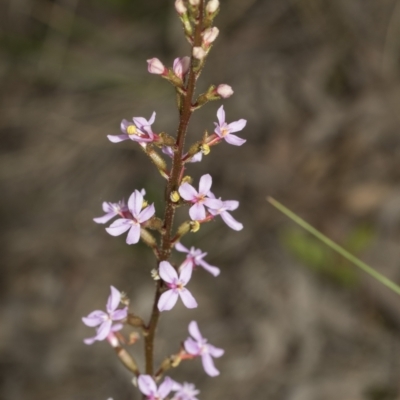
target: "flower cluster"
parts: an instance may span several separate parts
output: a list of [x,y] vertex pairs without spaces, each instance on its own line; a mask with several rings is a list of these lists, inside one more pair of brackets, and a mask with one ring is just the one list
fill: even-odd
[[[219,268],[205,261],[207,253],[194,247],[187,248],[182,242],[184,236],[198,231],[201,225],[219,217],[233,230],[240,231],[244,226],[230,214],[240,206],[237,200],[223,200],[211,191],[213,180],[209,173],[202,175],[196,187],[192,185],[192,178],[185,174],[187,163],[199,162],[210,153],[212,147],[223,142],[236,146],[242,146],[246,140],[233,134],[246,128],[246,120],[240,119],[228,124],[223,106],[218,107],[212,133],[205,132],[185,150],[184,145],[190,118],[193,112],[211,101],[226,99],[233,95],[233,89],[227,84],[212,85],[204,92],[195,97],[194,90],[205,61],[219,34],[218,28],[212,25],[219,8],[219,0],[175,0],[175,8],[183,25],[185,35],[192,48],[190,56],[175,58],[171,67],[166,67],[157,57],[147,60],[148,72],[164,78],[174,86],[177,95],[180,121],[176,137],[154,128],[156,116],[154,111],[148,120],[143,117],[133,117],[132,122],[123,119],[120,126],[121,135],[108,135],[109,142],[118,143],[130,139],[145,153],[166,180],[164,217],[157,217],[154,205],[147,202],[145,190],[134,190],[126,202],[122,200],[115,203],[103,202],[104,215],[94,218],[94,223],[110,225],[104,229],[112,236],[119,236],[127,232],[126,243],[132,245],[141,241],[152,249],[157,260],[157,267],[151,273],[156,288],[154,304],[148,322],[128,309],[130,305],[127,296],[112,286],[105,311],[96,310],[81,319],[86,326],[97,329],[95,336],[85,339],[86,344],[107,340],[125,367],[135,375],[134,383],[146,399],[153,400],[197,400],[199,392],[191,383],[180,384],[167,377],[157,387],[157,384],[169,369],[177,367],[184,360],[201,359],[205,373],[212,377],[219,375],[219,371],[214,364],[214,359],[224,355],[224,350],[212,345],[202,335],[196,321],[191,321],[188,327],[189,337],[181,343],[177,352],[166,357],[157,370],[153,372],[154,338],[160,313],[173,309],[180,299],[185,307],[191,310],[200,306],[188,287],[195,271],[200,267],[216,277],[221,273]],[[126,347],[137,342],[141,336],[144,341],[146,367],[143,373]],[[174,222],[175,210],[181,207],[188,207],[187,219],[175,229]],[[169,259],[174,250],[185,257],[179,262]],[[126,336],[127,328],[132,330]]]

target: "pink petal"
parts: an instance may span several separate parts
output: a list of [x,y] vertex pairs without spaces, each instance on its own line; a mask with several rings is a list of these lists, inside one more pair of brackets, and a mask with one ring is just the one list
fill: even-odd
[[228,226],[234,230],[239,231],[243,229],[243,224],[242,224],[234,219],[227,211],[224,211],[220,213],[221,217]]
[[206,195],[207,195],[211,188],[212,184],[212,178],[210,174],[205,174],[200,178],[199,187],[199,194]]
[[223,106],[222,106],[218,109],[217,113],[217,117],[219,122],[219,125],[221,125],[225,123],[225,112]]
[[198,325],[196,321],[191,321],[188,328],[190,334],[196,341],[200,342],[204,339],[203,338],[198,327]]
[[153,378],[149,375],[140,375],[138,379],[138,385],[139,389],[144,395],[148,396],[155,395],[157,391],[157,387],[155,383]]
[[122,132],[126,133],[126,131],[128,127],[128,126],[132,125],[132,122],[129,121],[125,119],[123,119],[120,124],[120,128]]
[[96,339],[100,341],[105,339],[107,337],[111,330],[112,321],[111,320],[107,320],[103,322],[97,330]]
[[203,353],[202,356],[202,361],[203,367],[205,371],[209,376],[214,377],[219,375],[220,373],[216,368],[214,364],[213,360],[210,354],[206,353]]
[[177,301],[179,296],[177,291],[176,289],[172,289],[165,292],[161,295],[158,303],[158,307],[159,311],[163,311],[170,310],[173,308]]
[[129,198],[128,203],[128,207],[129,209],[132,213],[134,217],[137,217],[141,211],[143,203],[143,197],[141,193],[137,190],[135,190],[131,195]]
[[125,319],[127,316],[128,312],[127,308],[122,308],[124,309],[119,309],[112,312],[110,316],[113,321],[117,321]]
[[115,311],[119,304],[121,299],[121,295],[120,291],[115,288],[116,287],[111,286],[110,289],[111,289],[111,293],[108,299],[106,307],[108,313],[113,313],[111,312]]
[[224,138],[226,142],[232,145],[239,146],[243,145],[246,141],[246,140],[241,138],[237,136],[232,134],[229,134],[224,137]]
[[153,112],[152,115],[148,121],[148,125],[152,126],[151,125],[155,122],[156,115],[156,112]]
[[233,200],[228,200],[223,202],[223,207],[228,210],[232,211],[237,209],[239,205],[239,201]]
[[197,302],[193,296],[190,291],[185,288],[184,288],[179,291],[179,293],[180,297],[185,306],[190,309],[195,308],[198,306]]
[[193,269],[191,264],[189,263],[184,263],[182,267],[181,266],[181,270],[179,278],[184,285],[186,285],[190,280],[192,273]]
[[116,332],[122,329],[123,328],[123,324],[119,323],[112,325],[111,330],[112,332]]
[[212,357],[218,358],[222,356],[223,355],[225,351],[223,349],[215,347],[216,346],[210,345],[208,344],[207,346],[208,350]]
[[132,225],[130,229],[126,239],[126,243],[129,245],[138,243],[140,238],[140,226],[138,225]]
[[199,260],[198,264],[204,268],[206,270],[212,274],[212,275],[216,277],[217,276],[220,274],[220,269],[217,267],[213,266],[209,264],[203,260]]
[[107,135],[107,138],[113,143],[117,143],[130,139],[129,135],[125,134],[121,134],[123,135]]
[[101,217],[99,217],[93,218],[93,221],[97,223],[102,224],[106,223],[111,220],[111,219],[117,215],[113,210],[112,212],[110,212]]
[[113,211],[113,209],[109,202],[103,202],[102,204],[102,208],[105,213],[108,213]]
[[193,186],[186,182],[179,187],[179,192],[182,198],[183,198],[188,201],[192,201],[195,200],[198,193],[194,188]]
[[83,317],[82,320],[84,324],[90,327],[94,327],[100,325],[107,318],[107,314],[101,310],[97,310],[92,312],[86,317]]
[[223,203],[221,200],[213,198],[206,198],[204,202],[204,204],[208,207],[212,209],[218,209],[223,207]]
[[175,249],[180,252],[189,253],[189,250],[183,245],[179,242],[178,241],[175,245]]
[[166,398],[171,391],[173,387],[174,383],[174,381],[168,377],[166,377],[159,387],[158,392],[158,393],[161,398],[162,399]]
[[230,133],[235,132],[237,132],[243,130],[247,123],[247,121],[243,119],[240,119],[240,120],[233,122],[229,124],[228,125]]
[[96,340],[96,335],[95,337],[87,338],[82,341],[87,345],[92,345]]
[[155,209],[154,204],[151,204],[151,205],[142,210],[138,216],[137,220],[138,220],[139,223],[142,223],[146,221],[152,217],[155,213]]
[[151,125],[145,118],[141,117],[135,117],[133,118],[134,124],[135,124],[137,128],[142,129],[144,126]]
[[199,344],[191,338],[188,338],[184,343],[184,347],[187,353],[191,354],[192,355],[199,355],[201,350]]
[[204,205],[197,203],[196,202],[189,210],[189,214],[192,220],[202,220],[206,218],[206,211]]
[[132,221],[128,219],[122,218],[124,219],[118,219],[111,224],[106,230],[110,235],[114,236],[118,236],[129,230],[132,224]]
[[161,261],[159,267],[159,274],[163,281],[167,282],[168,283],[175,283],[178,278],[178,275],[176,271],[168,261]]

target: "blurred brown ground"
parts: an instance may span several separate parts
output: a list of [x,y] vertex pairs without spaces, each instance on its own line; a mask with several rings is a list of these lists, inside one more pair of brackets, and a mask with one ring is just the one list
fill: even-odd
[[[201,389],[201,399],[346,400],[391,400],[400,398],[400,299],[328,252],[320,261],[307,263],[314,247],[293,250],[299,243],[294,226],[266,203],[266,195],[272,195],[341,244],[364,224],[373,233],[369,242],[356,254],[396,281],[400,283],[400,67],[400,0],[225,0],[216,23],[221,32],[202,77],[200,89],[209,84],[226,82],[234,87],[235,95],[224,103],[229,122],[244,117],[249,123],[241,136],[249,141],[241,148],[220,144],[202,163],[191,166],[194,178],[210,171],[214,179],[214,191],[226,199],[240,199],[241,207],[234,215],[246,226],[241,233],[231,231],[219,220],[183,241],[209,251],[208,261],[223,270],[217,280],[200,270],[190,286],[201,307],[191,312],[181,306],[162,316],[157,360],[176,349],[179,341],[186,338],[188,321],[196,319],[211,343],[226,349],[226,355],[216,362],[222,375],[215,379],[205,376],[199,362],[188,363],[171,374],[174,379],[194,382]],[[79,319],[91,310],[103,307],[111,283],[129,294],[134,310],[148,317],[153,287],[148,274],[155,264],[148,248],[125,245],[123,238],[111,238],[91,218],[101,215],[101,202],[127,198],[134,189],[145,187],[151,200],[162,197],[164,181],[132,143],[109,144],[106,134],[118,134],[120,119],[157,114],[155,130],[175,133],[177,120],[172,86],[147,72],[145,59],[157,56],[168,64],[188,51],[171,1],[95,0],[7,0],[0,5],[1,148],[0,153],[1,216],[0,345],[0,398],[5,400],[140,399],[130,382],[130,377],[104,342],[85,347],[81,340],[93,334]],[[218,103],[206,105],[192,121],[190,132],[193,142],[207,129],[212,129]],[[131,350],[140,355],[142,342]],[[158,215],[162,215],[160,200],[156,201]],[[351,281],[341,277],[350,271]]]

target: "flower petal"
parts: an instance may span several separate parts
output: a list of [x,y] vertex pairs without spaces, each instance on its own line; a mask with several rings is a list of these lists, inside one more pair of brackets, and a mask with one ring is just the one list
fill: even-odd
[[147,121],[150,126],[155,122],[156,114],[155,110],[152,114],[152,115],[148,121]]
[[159,395],[161,399],[162,399],[166,398],[171,391],[174,385],[174,381],[171,378],[167,377],[166,377],[159,387],[158,392]]
[[159,267],[159,274],[163,281],[164,281],[168,283],[173,283],[178,279],[178,275],[176,271],[168,261],[161,261]]
[[195,308],[198,306],[197,302],[189,290],[185,288],[182,288],[179,292],[181,299],[185,306],[190,309]]
[[94,327],[100,325],[107,318],[107,314],[101,310],[97,310],[92,312],[86,317],[82,317],[82,320],[84,324],[90,327]]
[[243,224],[235,220],[227,211],[224,211],[220,213],[221,217],[228,226],[234,230],[239,231],[243,229]]
[[218,358],[222,356],[225,352],[223,349],[215,347],[215,346],[208,344],[207,346],[208,350],[212,357]]
[[179,242],[178,241],[175,245],[175,249],[180,252],[189,253],[189,249],[188,249],[183,245]]
[[239,201],[233,200],[228,200],[223,202],[223,208],[225,208],[227,210],[232,211],[237,209],[239,205]]
[[191,264],[187,262],[182,265],[179,278],[179,280],[185,285],[190,281],[192,274],[193,269]]
[[155,213],[155,209],[154,204],[151,204],[151,205],[142,210],[138,216],[137,219],[139,223],[142,223],[146,221],[152,217]]
[[111,330],[112,332],[116,332],[122,329],[123,328],[123,324],[119,323],[112,325]]
[[219,209],[223,207],[224,204],[223,203],[220,199],[210,198],[206,198],[204,202],[205,205],[210,208],[216,210],[214,209]]
[[200,342],[204,339],[203,338],[198,327],[198,323],[195,321],[190,321],[188,329],[190,334],[196,341]]
[[111,330],[112,321],[110,320],[106,320],[100,325],[96,332],[96,340],[98,340],[100,341],[105,339],[109,334]]
[[217,113],[217,117],[219,122],[219,125],[221,125],[225,123],[225,112],[223,106],[222,106],[218,109]]
[[207,195],[211,188],[212,184],[212,178],[210,174],[205,174],[200,178],[199,185],[199,194],[206,195]]
[[157,387],[155,383],[153,378],[149,375],[140,375],[138,379],[138,385],[139,389],[144,395],[148,396],[155,395],[157,391]]
[[113,143],[117,143],[130,139],[129,135],[125,134],[121,134],[123,135],[107,135],[107,138]]
[[194,188],[193,186],[186,182],[179,187],[179,192],[182,198],[188,201],[191,201],[196,200],[196,195],[197,197],[198,193]]
[[113,222],[106,230],[110,235],[114,236],[118,236],[129,230],[131,226],[132,222],[131,220],[123,218],[124,219],[118,219]]
[[232,145],[239,146],[243,145],[246,141],[246,140],[241,138],[237,136],[232,134],[229,134],[224,137],[224,138],[226,142]]
[[198,266],[199,265],[209,272],[214,276],[216,277],[217,276],[220,274],[220,270],[218,267],[214,266],[213,266],[209,264],[203,260],[199,260],[198,262]]
[[237,132],[243,130],[247,123],[248,122],[244,119],[240,119],[240,120],[233,122],[229,124],[228,125],[230,133],[235,132]]
[[186,352],[192,355],[199,355],[201,351],[201,349],[199,345],[196,341],[191,338],[189,338],[185,340],[184,345]]
[[140,238],[140,225],[136,224],[134,225],[132,225],[130,229],[126,239],[126,243],[129,245],[138,243]]
[[143,117],[134,117],[133,119],[134,123],[138,129],[142,129],[145,126],[152,125]]
[[106,308],[109,314],[116,310],[120,302],[121,298],[121,294],[119,290],[112,286],[110,286],[111,292],[110,297],[109,295],[106,307]]
[[192,220],[202,220],[206,218],[206,211],[204,205],[197,203],[196,202],[189,210],[189,214]]
[[158,307],[159,311],[165,311],[170,310],[173,308],[177,301],[179,296],[177,291],[176,289],[172,289],[165,292],[161,295],[158,303]]
[[100,224],[104,224],[111,220],[111,219],[117,215],[114,211],[113,211],[106,214],[101,217],[99,217],[93,218],[93,221]]
[[205,371],[209,376],[214,377],[219,375],[220,373],[216,368],[214,364],[213,360],[210,354],[206,353],[203,353],[202,356],[202,361],[203,367]]
[[88,345],[92,345],[97,339],[96,340],[96,335],[95,337],[87,338],[83,340],[84,343]]
[[128,201],[128,205],[129,209],[135,218],[138,216],[141,211],[143,203],[143,197],[141,193],[137,190],[135,190],[130,196]]

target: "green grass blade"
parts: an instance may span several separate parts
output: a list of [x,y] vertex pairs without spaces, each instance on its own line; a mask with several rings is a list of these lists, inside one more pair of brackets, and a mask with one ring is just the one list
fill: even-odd
[[396,293],[400,295],[400,287],[395,283],[350,253],[327,237],[306,222],[273,198],[267,197],[268,202],[292,220],[311,234],[358,267],[381,283]]

